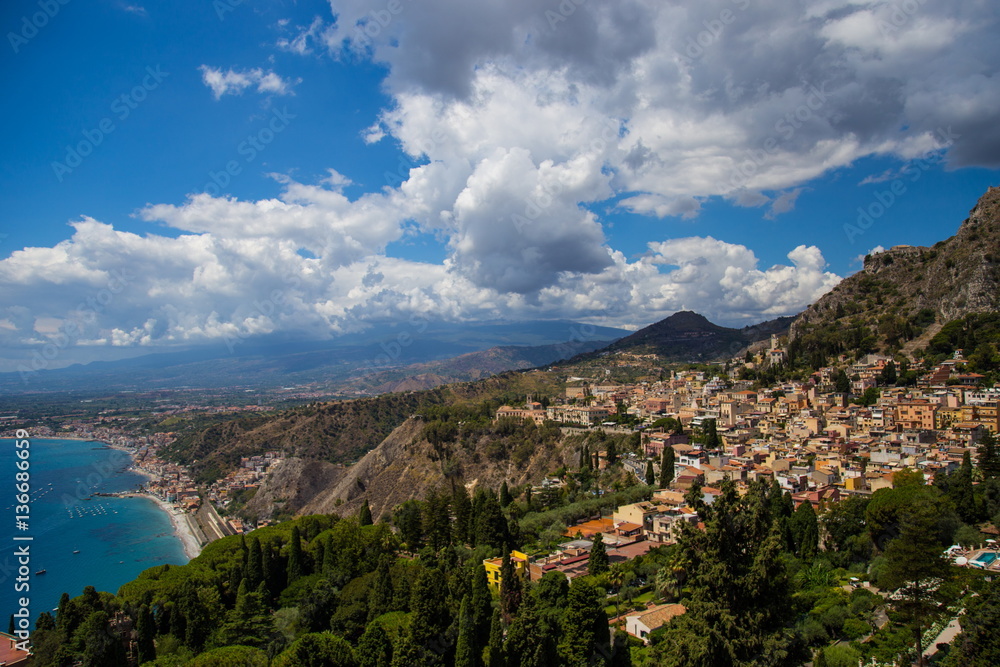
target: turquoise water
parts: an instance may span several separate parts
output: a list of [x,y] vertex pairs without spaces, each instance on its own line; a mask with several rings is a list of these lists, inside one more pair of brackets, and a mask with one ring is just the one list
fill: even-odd
[[[15,448],[12,438],[0,442],[0,505],[4,509],[0,533],[0,618],[6,619],[15,609],[16,600],[23,595],[29,596],[32,619],[56,606],[63,591],[76,597],[87,584],[112,593],[147,568],[163,563],[182,564],[187,562],[180,540],[175,537],[169,517],[147,498],[89,497],[96,492],[105,493],[130,490],[143,483],[143,476],[124,470],[131,461],[127,454],[108,448],[101,443],[66,440],[31,440],[30,475],[32,501],[29,530],[20,532],[15,525]],[[31,535],[30,592],[15,592],[17,562],[14,552],[17,546],[25,543],[12,540],[14,535]],[[42,576],[34,573],[43,568],[47,571]]]
[[989,565],[991,563],[997,558],[997,553],[988,552],[980,555],[974,562],[979,562],[985,565]]

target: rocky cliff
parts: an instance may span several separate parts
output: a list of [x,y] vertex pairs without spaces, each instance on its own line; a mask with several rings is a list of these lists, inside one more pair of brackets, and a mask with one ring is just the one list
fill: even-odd
[[845,280],[798,316],[790,329],[792,338],[804,342],[806,348],[816,345],[816,336],[849,332],[843,351],[856,351],[855,344],[872,350],[893,351],[913,340],[930,333],[943,324],[971,313],[1000,310],[1000,188],[990,188],[981,198],[955,235],[930,247],[898,246],[866,257],[863,269]]

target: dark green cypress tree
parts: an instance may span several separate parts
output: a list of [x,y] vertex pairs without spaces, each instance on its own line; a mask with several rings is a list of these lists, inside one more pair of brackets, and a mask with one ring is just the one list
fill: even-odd
[[960,518],[967,524],[975,524],[980,520],[980,515],[975,496],[972,481],[973,469],[970,452],[966,450],[963,456],[963,461],[959,468],[947,478],[947,495],[951,499]]
[[546,628],[541,622],[537,612],[533,596],[527,595],[524,600],[515,618],[508,629],[505,647],[506,658],[509,664],[524,667],[545,667],[556,664],[558,660],[554,645],[549,634],[545,632]]
[[603,607],[603,597],[595,585],[587,577],[576,577],[570,587],[559,649],[559,653],[563,664],[569,667],[588,667],[600,654],[609,655],[610,633]]
[[604,573],[609,570],[609,559],[607,554],[606,547],[603,542],[603,537],[601,533],[597,533],[594,537],[592,547],[589,554],[588,561],[588,574],[597,576]]
[[69,632],[72,630],[67,626],[70,620],[67,613],[70,605],[70,597],[68,593],[63,592],[60,597],[57,609],[56,622],[57,629]]
[[179,602],[169,601],[164,604],[164,610],[169,621],[168,629],[170,634],[182,641],[186,634],[187,621],[184,612],[183,605]]
[[392,663],[393,645],[391,640],[381,623],[376,620],[368,624],[358,643],[355,653],[359,667],[390,667]]
[[413,667],[417,665],[423,665],[426,656],[420,645],[413,639],[412,629],[401,629],[393,646],[392,655],[391,667]]
[[609,667],[632,667],[631,653],[629,646],[628,634],[619,627],[614,631],[612,643],[611,658],[609,663]]
[[390,558],[384,557],[379,563],[369,599],[368,621],[370,622],[379,616],[392,610],[393,590],[390,568]]
[[490,623],[492,615],[492,596],[490,591],[485,568],[481,563],[474,568],[470,589],[470,611],[472,618],[474,630],[474,639],[477,650],[480,653],[489,641]]
[[505,479],[502,483],[499,494],[499,503],[501,508],[505,508],[510,505],[513,499],[509,491],[508,483]]
[[795,512],[791,520],[791,528],[795,542],[796,552],[799,557],[808,560],[814,557],[818,550],[819,533],[817,516],[810,502],[804,500]]
[[144,604],[140,607],[136,621],[137,647],[137,655],[139,664],[154,660],[156,657],[154,638],[156,633],[155,622],[148,605]]
[[660,482],[660,488],[668,488],[672,482],[675,474],[675,454],[673,449],[670,445],[665,445],[661,455]]
[[311,544],[313,552],[312,557],[313,568],[312,569],[313,573],[318,573],[322,571],[323,565],[325,558],[325,550],[326,544],[324,540],[320,539],[313,539]]
[[606,448],[606,457],[607,465],[610,466],[615,465],[618,461],[618,454],[616,441],[612,439],[608,441]]
[[322,571],[325,576],[331,576],[329,575],[337,569],[337,551],[332,537],[328,537],[324,549],[324,558],[322,566]]
[[423,546],[424,535],[423,531],[421,501],[409,500],[401,504],[395,511],[393,515],[393,522],[406,546],[409,551],[416,552]]
[[373,519],[370,507],[367,498],[365,498],[358,514],[358,522],[360,526],[364,526],[373,525]]
[[836,392],[843,394],[849,394],[851,389],[851,383],[846,373],[843,369],[839,369],[833,378]]
[[234,608],[225,614],[225,621],[220,627],[217,635],[219,645],[232,645],[239,644],[264,649],[271,642],[275,629],[272,616],[268,613],[263,604],[262,593],[255,591],[250,593],[244,580],[240,586]]
[[502,560],[500,573],[501,577],[499,594],[500,598],[500,610],[505,623],[509,624],[515,615],[521,603],[522,593],[521,581],[510,558],[509,552],[505,551]]
[[464,595],[461,602],[458,623],[458,636],[457,640],[454,667],[478,667],[477,653],[474,639],[475,631],[472,615],[470,611],[469,596]]
[[652,460],[647,460],[645,472],[645,483],[649,486],[655,485],[656,480],[654,466]]
[[298,526],[293,526],[289,543],[287,567],[287,583],[292,584],[304,574],[303,556],[301,542],[301,538]]
[[449,508],[450,502],[449,497],[435,490],[429,494],[424,505],[422,522],[424,535],[429,545],[434,551],[438,551],[450,545],[452,538],[452,532]]
[[768,495],[768,506],[771,518],[776,519],[787,518],[791,516],[784,498],[784,493],[777,480],[772,478],[769,488]]
[[503,626],[499,610],[495,610],[492,615],[490,629],[488,644],[483,654],[483,663],[485,667],[507,667],[507,662],[504,650],[503,630]]
[[705,448],[710,450],[719,448],[721,444],[721,440],[718,434],[716,420],[714,419],[710,419],[705,422],[704,429],[705,430],[704,439]]
[[261,545],[259,539],[255,536],[251,536],[249,542],[248,549],[246,575],[248,586],[250,588],[256,588],[259,583],[264,580],[263,559]]
[[413,614],[410,628],[412,639],[418,646],[427,647],[447,629],[450,620],[447,611],[447,603],[446,578],[438,568],[425,568],[417,577],[412,589],[410,607]]
[[997,438],[993,433],[987,430],[980,440],[977,449],[977,464],[985,479],[1000,477],[1000,451],[998,451]]
[[267,592],[266,600],[269,605],[276,591],[279,590],[276,563],[270,542],[261,543],[261,549],[263,578],[262,582]]
[[498,501],[492,491],[483,494],[479,512],[476,518],[474,545],[488,545],[495,548],[505,548],[509,541],[507,521],[503,514]]

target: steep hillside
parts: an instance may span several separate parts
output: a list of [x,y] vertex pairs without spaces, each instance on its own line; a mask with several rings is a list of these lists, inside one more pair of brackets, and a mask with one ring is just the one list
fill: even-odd
[[312,404],[280,412],[275,415],[240,418],[184,433],[163,452],[168,458],[190,465],[201,480],[213,480],[238,465],[240,458],[270,450],[283,451],[289,456],[335,464],[353,462],[375,447],[411,415],[432,406],[494,400],[498,406],[504,402],[522,400],[529,393],[539,396],[556,392],[559,380],[547,374],[510,372],[476,382],[459,383],[423,391],[408,391],[352,400]]
[[[604,351],[643,354],[656,354],[664,360],[680,362],[718,360],[733,357],[755,342],[768,339],[772,334],[784,335],[793,319],[789,317],[776,319],[740,329],[735,329],[716,325],[700,314],[688,311],[681,311],[644,328],[609,345]],[[592,359],[599,353],[578,355],[575,360]]]
[[992,312],[1000,309],[1000,188],[990,188],[972,210],[955,235],[930,247],[900,246],[866,257],[863,270],[849,277],[803,312],[792,325],[792,355],[808,359],[814,366],[824,359],[840,353],[861,354],[874,351],[895,351],[916,338],[928,339],[940,325],[972,313]]
[[338,513],[345,516],[356,513],[364,499],[368,500],[374,517],[378,519],[406,500],[425,498],[433,489],[458,484],[498,488],[503,481],[516,485],[529,481],[536,483],[550,471],[563,465],[576,464],[577,448],[563,445],[559,428],[537,428],[532,424],[511,424],[498,428],[488,426],[477,428],[475,432],[449,441],[430,442],[426,436],[427,418],[414,417],[408,419],[354,465],[347,467],[324,466],[321,470],[310,470],[300,459],[287,460],[270,476],[247,506],[247,512],[267,517],[272,511],[303,514]]

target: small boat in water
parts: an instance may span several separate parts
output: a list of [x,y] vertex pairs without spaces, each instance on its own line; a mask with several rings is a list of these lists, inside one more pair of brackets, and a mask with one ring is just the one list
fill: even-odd
[[80,552],[80,550],[75,550],[71,553],[75,554],[79,554]]
[[46,569],[42,569],[35,572],[36,577],[37,576],[39,575],[43,575],[46,573]]

